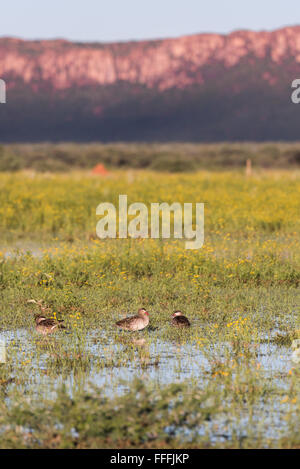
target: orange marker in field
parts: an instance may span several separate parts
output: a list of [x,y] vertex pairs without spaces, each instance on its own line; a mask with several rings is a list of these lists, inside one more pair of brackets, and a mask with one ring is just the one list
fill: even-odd
[[108,174],[108,172],[104,166],[103,164],[98,164],[92,169],[92,173],[94,174],[101,175],[103,176]]

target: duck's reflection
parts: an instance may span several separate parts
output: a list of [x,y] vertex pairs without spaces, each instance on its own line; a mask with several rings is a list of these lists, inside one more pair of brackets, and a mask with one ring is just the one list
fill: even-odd
[[137,352],[138,357],[140,361],[141,366],[146,366],[150,364],[150,350],[148,341],[143,337],[133,337],[123,336],[119,336],[115,338],[115,342],[124,345],[124,352],[130,354],[133,352]]
[[147,343],[145,338],[132,338],[131,343],[134,345],[138,346],[143,347],[149,344]]

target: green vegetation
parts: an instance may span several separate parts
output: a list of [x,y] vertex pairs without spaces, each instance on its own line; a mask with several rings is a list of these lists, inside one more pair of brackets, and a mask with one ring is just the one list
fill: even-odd
[[180,172],[185,171],[189,172],[199,169],[228,169],[244,167],[247,159],[251,159],[254,166],[258,168],[295,168],[300,166],[300,143],[229,143],[211,144],[177,143],[113,143],[109,144],[99,143],[82,144],[64,143],[55,144],[47,143],[36,144],[8,144],[0,146],[0,171],[13,171],[25,169],[30,169],[43,172],[68,171],[76,169],[90,169],[99,163],[103,163],[109,168],[121,168],[150,169],[158,171]]
[[[257,171],[249,178],[239,172],[196,172],[192,174],[169,174],[119,169],[102,178],[80,170],[69,174],[7,173],[0,175],[0,211],[2,244],[0,258],[0,339],[6,339],[8,361],[0,366],[0,415],[1,447],[8,448],[178,448],[182,447],[275,448],[295,448],[300,446],[299,434],[300,408],[299,366],[291,361],[291,342],[300,337],[300,278],[299,171]],[[205,202],[205,243],[201,250],[187,251],[182,240],[98,240],[95,235],[97,204],[106,201],[117,204],[118,194],[128,194],[128,202]],[[36,335],[33,318],[38,308],[27,300],[43,300],[51,317],[64,319],[67,329],[47,338]],[[139,333],[125,333],[114,328],[114,322],[126,315],[135,313],[141,305],[150,312],[150,327]],[[170,324],[170,315],[176,309],[181,309],[193,324],[189,330],[176,330]]]
[[57,243],[56,237],[63,241],[87,240],[96,237],[95,229],[97,221],[96,208],[100,202],[113,202],[117,208],[119,194],[128,194],[128,204],[135,202],[143,202],[148,206],[153,202],[183,203],[187,202],[205,202],[205,219],[206,247],[210,236],[237,237],[239,242],[256,235],[264,237],[270,245],[268,249],[272,250],[272,242],[281,239],[277,234],[289,234],[296,238],[300,228],[299,212],[300,208],[300,195],[299,172],[278,171],[270,172],[256,171],[250,179],[237,172],[196,172],[192,174],[167,174],[147,171],[113,171],[105,177],[94,175],[81,171],[64,174],[43,174],[27,172],[7,173],[0,173],[0,232],[2,241],[14,242],[21,239],[24,247],[28,241],[36,240]]
[[[99,388],[89,393],[78,393],[72,399],[63,387],[55,400],[46,400],[42,403],[29,401],[22,396],[18,396],[18,403],[9,409],[1,403],[0,425],[5,424],[6,430],[0,442],[0,448],[76,448],[80,449],[91,448],[204,448],[208,447],[249,448],[257,446],[268,446],[273,440],[265,438],[262,431],[252,434],[253,440],[249,440],[237,431],[230,441],[226,441],[226,435],[222,435],[225,441],[222,445],[209,443],[207,438],[212,431],[208,431],[206,435],[199,435],[199,426],[210,428],[212,420],[222,417],[229,418],[233,410],[237,412],[242,409],[240,393],[247,393],[245,400],[249,406],[266,399],[265,395],[270,391],[267,385],[260,382],[257,377],[252,376],[251,387],[233,391],[231,406],[227,408],[228,396],[222,387],[222,383],[212,383],[203,389],[190,388],[185,384],[174,384],[158,389],[151,386],[147,387],[141,380],[135,380],[127,393],[114,399],[107,398]],[[289,412],[289,429],[286,437],[278,440],[277,446],[281,448],[289,448],[299,444],[299,431],[299,421]]]

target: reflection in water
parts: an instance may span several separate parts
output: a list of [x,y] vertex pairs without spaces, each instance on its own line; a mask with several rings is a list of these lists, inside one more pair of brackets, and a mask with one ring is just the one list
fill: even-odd
[[146,339],[144,338],[133,338],[132,340],[132,344],[138,346],[145,346],[146,344]]
[[124,348],[124,352],[131,352],[130,349],[134,349],[137,353],[139,360],[140,364],[143,368],[148,366],[151,362],[150,357],[150,353],[149,342],[143,337],[134,336],[134,334],[129,335],[127,334],[122,334],[115,337],[115,343],[123,344]]
[[291,358],[293,362],[293,363],[298,364],[300,363],[300,339],[297,339],[292,342],[292,350],[293,350]]

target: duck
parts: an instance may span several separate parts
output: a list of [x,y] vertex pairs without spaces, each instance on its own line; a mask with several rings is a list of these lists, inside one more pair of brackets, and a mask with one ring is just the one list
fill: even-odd
[[172,325],[178,327],[190,327],[190,322],[187,317],[185,317],[181,311],[177,310],[172,315]]
[[57,320],[53,318],[48,318],[40,314],[35,316],[35,320],[36,324],[35,328],[37,332],[45,336],[51,334],[59,329],[66,329],[66,327],[62,324],[63,320]]
[[133,331],[137,331],[142,330],[148,326],[149,322],[149,314],[146,310],[145,308],[141,308],[138,310],[138,314],[134,316],[128,317],[117,322],[116,323],[115,325],[120,328],[124,330]]
[[51,314],[51,310],[47,306],[43,305],[43,300],[37,300],[32,299],[27,301],[30,303],[34,303],[40,308],[41,314],[35,315],[34,317],[36,325],[35,328],[37,332],[45,336],[51,334],[59,329],[67,329],[63,324],[64,320],[58,320],[47,316],[48,313]]

